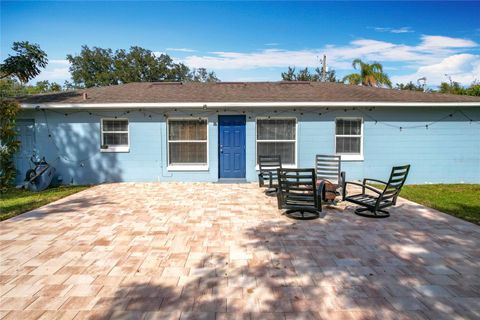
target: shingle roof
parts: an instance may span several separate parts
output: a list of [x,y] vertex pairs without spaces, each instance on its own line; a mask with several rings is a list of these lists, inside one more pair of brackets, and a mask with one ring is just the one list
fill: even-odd
[[[132,83],[93,88],[61,93],[35,95],[20,97],[20,102],[26,104],[46,103],[53,104],[83,104],[116,103],[171,103],[206,102],[426,102],[430,103],[453,102],[480,102],[480,97],[417,92],[359,86],[336,83],[306,82],[235,82],[201,83],[188,82],[184,83],[156,82],[146,83]],[[87,99],[83,99],[83,93],[87,93]]]

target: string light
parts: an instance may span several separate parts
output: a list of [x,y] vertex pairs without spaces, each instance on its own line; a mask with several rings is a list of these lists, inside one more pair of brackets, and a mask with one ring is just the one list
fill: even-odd
[[[401,131],[408,129],[424,128],[428,130],[430,126],[449,118],[453,117],[455,114],[459,114],[469,121],[469,124],[480,124],[480,120],[474,120],[463,111],[459,109],[449,113],[445,116],[435,121],[430,122],[427,124],[407,126],[397,126],[387,122],[376,119],[369,113],[364,112],[361,108],[351,107],[353,108],[344,108],[343,111],[346,112],[350,110],[356,110],[362,114],[367,118],[373,121],[376,126],[379,123],[392,128],[397,128]],[[78,110],[66,113],[51,109],[43,109],[38,106],[34,110],[46,112],[46,111],[54,113],[61,114],[66,117],[76,113],[86,113],[91,116],[104,117],[112,117],[111,113],[107,114],[83,110]],[[336,112],[337,110],[328,107],[321,109],[327,112],[318,112],[318,110],[312,109],[306,112],[302,111],[301,110],[300,115],[311,113],[321,116],[331,112]],[[135,111],[142,112],[142,108],[123,111],[120,115],[113,116],[116,120],[118,118]],[[163,115],[164,118],[168,118],[168,114],[160,111],[151,110],[147,118],[152,118],[152,114]],[[284,114],[289,114],[292,110],[273,110],[273,113],[277,115]],[[256,111],[256,116],[267,116],[268,120],[272,117],[266,112],[260,113]],[[218,108],[216,111],[200,113],[206,117],[219,112]],[[246,110],[229,110],[234,113],[246,114]],[[375,109],[375,107],[364,108],[365,111],[371,111]],[[194,116],[194,113],[182,113],[185,115]],[[143,112],[144,117],[147,117],[147,113]],[[295,107],[292,112],[298,112]],[[177,107],[172,111],[178,112]],[[253,119],[250,115],[247,119]],[[226,107],[222,110],[226,111]]]

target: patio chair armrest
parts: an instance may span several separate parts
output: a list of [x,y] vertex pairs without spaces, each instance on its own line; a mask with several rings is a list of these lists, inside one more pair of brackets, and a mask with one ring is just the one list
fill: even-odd
[[380,183],[386,185],[387,185],[387,182],[385,182],[380,180],[374,179],[367,178],[363,179],[363,184],[365,184],[368,182],[366,181],[371,181]]
[[344,185],[346,189],[346,185],[349,184],[350,184],[362,187],[362,193],[365,193],[365,188],[371,191],[377,193],[375,194],[381,195],[381,192],[374,188],[364,184],[350,181],[346,181]]

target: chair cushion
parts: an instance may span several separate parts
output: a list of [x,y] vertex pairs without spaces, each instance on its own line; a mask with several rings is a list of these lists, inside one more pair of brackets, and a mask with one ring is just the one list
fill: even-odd
[[317,180],[317,189],[323,181],[325,184],[325,191],[324,200],[328,201],[332,201],[335,200],[336,196],[338,195],[337,192],[338,184],[330,182],[329,180]]

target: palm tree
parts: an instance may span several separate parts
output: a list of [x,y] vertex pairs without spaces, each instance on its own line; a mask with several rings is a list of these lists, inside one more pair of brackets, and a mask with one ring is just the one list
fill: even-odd
[[353,68],[357,69],[358,66],[361,74],[353,73],[346,76],[343,79],[344,82],[348,82],[350,84],[377,87],[387,86],[387,87],[391,88],[392,86],[391,82],[387,74],[383,72],[383,67],[380,63],[376,62],[370,64],[366,63],[359,59],[355,59],[352,63]]

